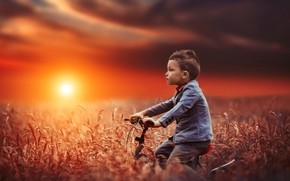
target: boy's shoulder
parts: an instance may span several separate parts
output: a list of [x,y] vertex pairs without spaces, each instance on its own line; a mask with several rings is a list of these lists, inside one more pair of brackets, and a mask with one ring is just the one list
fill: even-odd
[[199,86],[198,82],[194,79],[194,80],[189,81],[184,87],[198,87]]
[[198,83],[195,79],[190,81],[184,86],[183,87],[180,91],[183,91],[181,92],[185,91],[196,92],[194,93],[199,92],[200,92],[200,88]]

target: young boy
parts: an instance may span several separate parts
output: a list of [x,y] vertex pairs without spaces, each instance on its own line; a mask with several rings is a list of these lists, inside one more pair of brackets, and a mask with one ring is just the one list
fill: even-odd
[[[167,100],[140,112],[134,114],[130,116],[131,120],[138,117],[144,120],[142,122],[150,121],[154,123],[151,127],[159,127],[161,126],[165,128],[175,120],[177,124],[175,132],[173,136],[161,144],[155,151],[155,155],[158,160],[161,167],[166,166],[166,170],[171,170],[167,174],[173,174],[172,170],[179,168],[176,164],[181,164],[182,170],[182,177],[186,179],[193,178],[200,180],[204,180],[205,179],[186,164],[190,161],[190,159],[202,153],[208,148],[213,137],[209,110],[207,102],[196,80],[200,72],[200,62],[193,50],[181,50],[173,53],[169,58],[167,66],[166,79],[169,85],[177,85],[177,91],[171,99]],[[157,120],[153,120],[152,118],[145,118],[145,116],[152,117],[164,113],[166,113]],[[163,161],[162,156],[167,158],[167,161]],[[178,178],[176,179],[180,180],[183,178]]]

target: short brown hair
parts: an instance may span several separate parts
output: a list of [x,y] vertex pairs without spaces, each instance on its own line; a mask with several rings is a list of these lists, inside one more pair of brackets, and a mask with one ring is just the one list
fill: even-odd
[[193,80],[197,78],[200,73],[200,62],[196,54],[193,50],[181,50],[174,52],[169,58],[169,60],[173,60],[177,61],[179,65],[181,70],[186,71],[190,72],[189,73],[190,80]]

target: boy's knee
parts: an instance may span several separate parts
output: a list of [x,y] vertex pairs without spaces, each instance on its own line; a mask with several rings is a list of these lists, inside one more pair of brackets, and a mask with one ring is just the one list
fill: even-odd
[[157,160],[160,162],[167,162],[167,157],[165,155],[161,154],[157,155],[156,156]]
[[157,148],[154,153],[156,158],[160,155],[166,155],[164,149],[162,148]]
[[164,170],[166,168],[167,158],[165,155],[160,154],[156,156],[157,161],[159,166]]
[[168,168],[169,167],[173,167],[173,168],[179,165],[180,164],[181,164],[180,160],[176,157],[168,159],[166,164]]

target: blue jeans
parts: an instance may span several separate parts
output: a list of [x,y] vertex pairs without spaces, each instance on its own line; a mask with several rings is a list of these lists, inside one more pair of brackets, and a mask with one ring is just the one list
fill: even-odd
[[155,154],[160,166],[161,166],[164,170],[166,166],[166,172],[167,172],[166,176],[167,180],[193,180],[191,179],[200,180],[206,180],[203,177],[190,167],[186,164],[195,156],[199,155],[207,149],[210,144],[210,141],[200,142],[192,142],[179,144],[175,144],[171,139],[169,139],[164,142],[156,149]]

